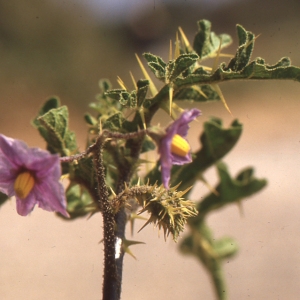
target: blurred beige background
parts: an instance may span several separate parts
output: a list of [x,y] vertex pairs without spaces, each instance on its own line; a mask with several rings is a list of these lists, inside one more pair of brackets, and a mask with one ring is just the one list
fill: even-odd
[[[115,87],[118,74],[130,88],[129,69],[138,77],[142,77],[133,54],[148,51],[167,59],[169,39],[174,39],[177,26],[181,26],[191,40],[197,28],[196,21],[205,18],[212,21],[214,32],[231,34],[235,42],[227,51],[233,53],[236,47],[235,24],[239,23],[260,36],[257,40],[253,57],[260,56],[266,58],[267,63],[273,64],[283,56],[290,56],[294,65],[300,65],[300,4],[299,0],[273,1],[233,1],[164,1],[160,0],[126,1],[97,1],[78,1],[0,0],[0,42],[1,68],[0,133],[24,140],[31,146],[45,147],[43,142],[29,122],[49,95],[59,95],[62,103],[70,106],[70,128],[76,132],[80,146],[84,149],[86,128],[82,116],[98,92],[98,80],[105,77],[110,79]],[[217,237],[229,235],[237,239],[240,246],[239,254],[225,263],[225,270],[231,299],[299,299],[300,259],[299,177],[300,137],[300,104],[299,100],[300,86],[298,82],[249,82],[222,83],[221,88],[234,116],[244,124],[244,134],[236,147],[225,159],[233,175],[246,166],[254,166],[258,177],[268,179],[269,183],[266,189],[243,203],[243,217],[235,206],[229,207],[210,216],[209,223]],[[20,299],[32,300],[43,299],[101,299],[103,250],[100,243],[102,223],[100,215],[67,223],[38,208],[26,219],[16,214],[14,198],[1,207],[0,229],[0,298],[5,300]],[[195,259],[181,256],[172,241],[159,238],[157,230],[149,226],[133,238],[147,243],[132,248],[138,260],[125,256],[122,300],[141,299],[215,299],[208,276]],[[222,117],[227,127],[233,119],[219,103],[197,105],[204,112],[200,122],[193,124],[190,140],[194,149],[200,146],[191,138],[202,130],[202,123],[212,115]],[[199,183],[191,196],[196,200],[207,193],[206,187]],[[205,174],[212,184],[216,182],[215,169]],[[139,229],[141,222],[134,228]]]

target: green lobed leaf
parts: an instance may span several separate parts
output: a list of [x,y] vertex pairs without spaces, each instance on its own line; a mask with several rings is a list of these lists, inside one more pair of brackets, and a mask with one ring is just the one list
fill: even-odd
[[190,54],[182,54],[174,60],[170,61],[167,65],[166,70],[166,76],[167,82],[171,82],[176,78],[183,72],[196,63],[199,58],[198,54],[192,53],[188,53]]
[[208,57],[216,53],[220,46],[220,42],[221,44],[221,48],[228,46],[232,41],[231,37],[229,35],[225,34],[216,35],[214,32],[211,32],[211,22],[207,20],[200,20],[198,23],[198,31],[196,35],[194,40],[193,47],[197,54],[199,55],[200,59],[203,59]]
[[225,257],[231,256],[235,254],[237,250],[237,245],[232,239],[224,238],[220,240],[215,240],[211,230],[203,221],[199,226],[191,231],[191,234],[184,238],[180,243],[179,248],[182,254],[194,256],[197,260],[199,260],[202,264],[207,270],[211,277],[213,283],[218,300],[223,300],[227,299],[228,291],[226,287],[223,269],[222,268],[222,263]]
[[247,65],[244,69],[239,72],[232,72],[226,68],[222,68],[225,66],[221,65],[219,69],[217,70],[215,75],[225,80],[236,79],[256,79],[260,80],[269,79],[291,79],[296,81],[300,81],[300,68],[291,65],[289,57],[283,57],[280,61],[273,65],[269,65],[265,64],[264,59],[258,58]]
[[230,61],[227,67],[228,70],[237,71],[239,71],[243,69],[250,61],[254,46],[254,40],[255,36],[252,32],[248,31],[245,30],[241,25],[237,25],[237,31],[239,43],[239,47],[234,58]]
[[38,116],[32,121],[33,125],[38,129],[40,133],[47,143],[47,149],[52,153],[58,153],[62,155],[62,156],[69,155],[76,152],[77,148],[76,139],[74,133],[68,129],[68,110],[66,106],[58,107],[59,103],[56,98],[52,98],[46,102],[39,112]]
[[93,126],[98,126],[98,123],[97,119],[90,114],[89,113],[85,113],[84,116],[84,118],[87,124]]
[[106,92],[106,93],[104,94],[112,99],[119,101],[121,105],[132,108],[135,108],[137,105],[137,99],[136,92],[135,90],[130,93],[125,90],[121,89],[114,89]]
[[137,94],[137,106],[139,107],[143,106],[149,86],[149,80],[145,80],[139,80],[137,83],[137,89],[138,87]]
[[300,81],[300,68],[292,65],[288,57],[282,57],[277,63],[273,65],[269,65],[265,63],[264,59],[260,58],[256,58],[256,60],[251,62],[247,65],[241,70],[235,72],[226,66],[223,62],[216,71],[212,75],[201,68],[196,69],[194,72],[185,78],[177,78],[174,83],[177,87],[181,87],[186,85],[205,84],[209,84],[227,81],[230,80],[238,80],[245,79],[260,80],[283,79],[288,79],[298,81]]
[[196,217],[191,220],[191,224],[197,224],[208,213],[213,210],[219,209],[223,207],[228,204],[241,201],[242,199],[250,196],[259,191],[266,186],[267,182],[265,179],[258,179],[253,176],[254,172],[252,168],[248,168],[240,172],[235,179],[231,177],[225,164],[220,161],[217,165],[218,175],[219,173],[220,182],[216,188],[218,195],[211,193],[200,202],[197,206],[199,213]]
[[136,127],[132,127],[135,125],[131,122],[126,120],[121,112],[119,112],[115,114],[106,119],[106,120],[103,124],[103,129],[106,129],[111,131],[130,132],[136,131],[137,129]]
[[97,210],[95,205],[93,205],[93,201],[89,194],[83,187],[78,184],[75,184],[71,183],[67,189],[66,193],[67,203],[67,210],[70,216],[70,218],[63,218],[66,220],[73,220],[77,218],[86,216],[96,211]]
[[222,269],[222,261],[232,256],[237,252],[238,248],[237,244],[232,238],[226,237],[216,240],[213,236],[211,229],[205,223],[205,218],[208,212],[222,207],[228,204],[240,201],[244,198],[249,196],[261,190],[266,185],[266,181],[257,179],[253,176],[254,172],[252,168],[248,168],[240,172],[234,180],[229,174],[225,163],[218,162],[217,166],[220,179],[220,183],[216,188],[218,195],[211,193],[197,204],[198,215],[194,217],[189,218],[188,223],[191,228],[190,234],[181,242],[180,249],[182,253],[194,256],[204,265],[210,274],[213,282],[218,299],[226,299],[226,290],[224,275]]
[[154,55],[150,53],[144,53],[143,55],[146,60],[147,60],[148,64],[149,67],[156,77],[157,78],[160,80],[166,81],[165,80],[166,64],[161,57]]
[[221,100],[217,92],[209,85],[203,85],[201,86],[194,86],[186,88],[185,88],[181,90],[173,96],[173,101],[180,100],[190,101],[195,102],[202,102],[217,101]]
[[50,111],[51,109],[55,109],[59,107],[60,105],[60,101],[58,97],[50,97],[41,108],[38,113],[37,117],[33,120],[32,121],[33,125],[37,127],[38,125],[39,127],[40,123],[37,119],[38,117],[43,115]]
[[102,91],[103,96],[105,95],[105,91],[106,92],[112,88],[112,86],[109,80],[107,79],[102,79],[100,80],[99,81],[99,86],[101,93]]

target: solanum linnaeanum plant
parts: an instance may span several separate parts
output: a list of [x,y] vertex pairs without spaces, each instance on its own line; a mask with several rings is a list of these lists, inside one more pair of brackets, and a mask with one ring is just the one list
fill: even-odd
[[[175,54],[166,63],[161,57],[148,53],[143,54],[149,68],[162,84],[158,91],[139,58],[138,61],[146,78],[134,82],[134,90],[128,91],[122,81],[118,80],[121,88],[113,90],[108,80],[100,80],[101,92],[90,106],[95,112],[84,116],[88,126],[87,149],[82,152],[78,151],[75,134],[68,129],[68,108],[60,105],[58,98],[49,98],[32,122],[46,142],[47,151],[35,148],[28,148],[24,142],[0,135],[0,204],[4,204],[8,197],[15,196],[18,214],[28,216],[37,204],[42,209],[55,213],[66,220],[72,220],[100,212],[103,217],[104,270],[102,300],[118,300],[121,296],[123,258],[128,246],[137,243],[126,239],[125,228],[128,221],[133,221],[140,213],[148,213],[149,217],[144,226],[152,223],[163,230],[165,238],[170,234],[175,241],[186,227],[188,233],[181,241],[179,248],[182,253],[192,255],[200,261],[210,274],[218,299],[226,299],[228,295],[222,271],[222,260],[235,254],[237,249],[236,242],[228,238],[215,239],[206,222],[207,215],[212,211],[239,201],[259,191],[266,185],[266,181],[254,177],[252,168],[245,169],[235,178],[231,177],[226,166],[221,160],[234,147],[242,133],[242,126],[237,119],[227,128],[223,128],[221,120],[215,117],[205,121],[200,136],[200,149],[193,152],[187,138],[189,124],[201,114],[198,108],[204,102],[219,100],[229,109],[217,83],[232,80],[253,79],[257,80],[274,79],[289,79],[299,81],[300,69],[292,65],[286,56],[273,65],[267,65],[262,57],[251,60],[255,39],[255,35],[238,24],[237,29],[239,47],[229,61],[217,65],[222,49],[232,43],[228,34],[218,35],[211,31],[211,23],[202,19],[198,24],[198,30],[192,46],[180,27],[181,42],[177,37],[175,44]],[[187,199],[197,180],[203,179],[205,171],[214,166],[218,170],[219,182],[204,199]],[[141,155],[157,148],[157,163],[147,174],[139,173],[139,166],[148,162]],[[170,124],[160,128],[153,122],[153,116],[160,110],[164,110],[170,118]],[[202,65],[204,59],[217,57],[213,68]],[[69,186],[64,190],[60,182],[61,175],[69,177]],[[184,111],[184,101],[194,102],[195,107]],[[176,116],[178,110],[181,114]]]

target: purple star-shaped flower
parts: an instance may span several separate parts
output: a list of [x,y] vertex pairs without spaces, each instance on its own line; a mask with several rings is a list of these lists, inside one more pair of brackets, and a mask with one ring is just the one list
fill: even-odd
[[191,156],[190,150],[186,155],[182,156],[172,153],[171,148],[173,139],[175,135],[179,135],[181,137],[185,140],[189,128],[188,124],[201,114],[201,111],[197,109],[192,109],[190,110],[184,111],[180,117],[172,123],[166,128],[166,135],[160,140],[159,149],[161,165],[162,181],[164,185],[167,190],[169,188],[170,174],[172,165],[181,165],[186,164],[192,161]]
[[41,208],[45,210],[59,212],[65,217],[69,217],[66,207],[66,200],[63,185],[59,182],[61,174],[60,160],[58,155],[53,155],[46,151],[36,148],[30,148],[22,141],[10,138],[0,134],[0,191],[11,197],[16,196],[17,210],[18,214],[25,216],[31,212],[36,204]]

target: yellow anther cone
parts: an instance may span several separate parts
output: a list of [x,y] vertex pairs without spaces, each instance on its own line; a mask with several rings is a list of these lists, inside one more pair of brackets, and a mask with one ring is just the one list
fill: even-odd
[[14,189],[17,197],[24,199],[26,198],[33,188],[35,183],[35,180],[33,176],[30,172],[26,171],[21,173],[17,176],[17,177],[14,183]]
[[171,147],[171,151],[172,153],[182,157],[186,156],[189,152],[190,151],[190,147],[187,141],[179,135],[177,134],[175,134],[172,140]]

